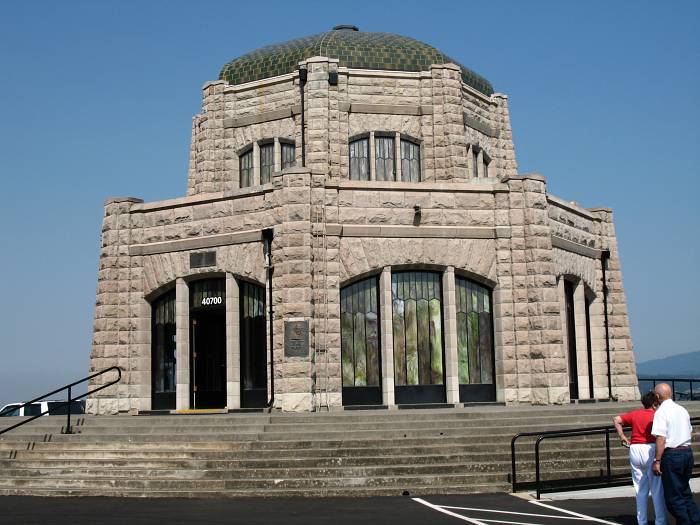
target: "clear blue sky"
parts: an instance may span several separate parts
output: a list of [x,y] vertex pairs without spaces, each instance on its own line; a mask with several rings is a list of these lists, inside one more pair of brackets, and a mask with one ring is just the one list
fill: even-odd
[[700,172],[700,37],[700,2],[563,1],[346,2],[118,1],[4,2],[0,19],[0,204],[2,298],[0,306],[0,403],[25,398],[88,373],[103,199],[125,194],[153,200],[184,195],[191,119],[200,109],[201,85],[216,78],[223,63],[263,45],[330,29],[333,25],[352,23],[364,30],[400,33],[428,42],[488,78],[497,91],[508,93],[520,172],[538,171],[547,177],[550,192],[588,207],[600,205],[614,207],[636,354],[639,360],[700,350],[698,263]]

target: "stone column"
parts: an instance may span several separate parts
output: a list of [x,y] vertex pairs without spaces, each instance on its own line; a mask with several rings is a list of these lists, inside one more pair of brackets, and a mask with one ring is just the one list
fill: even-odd
[[382,383],[382,403],[389,407],[395,406],[394,377],[393,334],[393,328],[392,323],[393,315],[391,281],[391,267],[386,267],[382,270],[379,283],[380,317],[381,327],[380,331],[381,349]]
[[589,383],[588,353],[587,342],[586,310],[585,291],[585,285],[583,281],[579,281],[576,286],[574,292],[574,307],[575,319],[576,341],[576,351],[579,394],[579,399],[591,399],[594,392],[590,392]]
[[376,180],[376,161],[375,154],[376,156],[375,147],[375,138],[374,131],[370,131],[369,136],[369,166],[370,180]]
[[189,309],[189,289],[187,284],[183,278],[176,279],[176,311],[175,311],[176,323],[176,410],[190,409],[190,347],[189,326],[190,322]]
[[223,191],[229,176],[225,169],[225,149],[224,124],[225,102],[224,87],[227,85],[225,81],[219,80],[206,83],[203,88],[203,109],[202,114],[197,123],[195,153],[196,176],[191,193],[201,193]]
[[402,181],[402,174],[401,151],[401,137],[400,133],[396,133],[395,140],[395,181]]
[[260,147],[257,141],[253,143],[253,175],[252,186],[260,185]]
[[227,409],[237,409],[241,407],[240,368],[240,322],[239,287],[238,282],[232,274],[226,273],[226,370],[227,392]]
[[454,267],[449,266],[444,272],[442,278],[443,300],[445,359],[446,397],[447,403],[460,403],[459,387],[458,364],[458,349],[456,315],[456,289]]
[[459,66],[450,63],[430,66],[433,86],[433,113],[434,123],[433,130],[435,145],[435,180],[466,180],[468,176],[466,153],[466,141],[463,115],[461,70]]
[[281,171],[282,160],[281,157],[281,147],[280,142],[278,137],[274,137],[274,165],[273,172],[277,172]]

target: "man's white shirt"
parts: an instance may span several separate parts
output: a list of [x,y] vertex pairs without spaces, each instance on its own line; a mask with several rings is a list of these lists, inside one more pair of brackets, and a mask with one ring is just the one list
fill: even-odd
[[687,410],[670,399],[666,399],[659,407],[654,414],[653,424],[651,434],[655,436],[662,436],[666,438],[665,448],[669,448],[690,445],[692,428]]

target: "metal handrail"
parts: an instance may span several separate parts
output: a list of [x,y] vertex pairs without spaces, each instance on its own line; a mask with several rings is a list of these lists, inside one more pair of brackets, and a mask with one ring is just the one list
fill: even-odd
[[[540,461],[540,443],[546,439],[573,437],[578,437],[590,435],[605,434],[606,462],[606,480],[609,485],[612,481],[612,475],[610,449],[610,433],[616,432],[615,426],[598,426],[596,427],[585,427],[561,430],[557,430],[538,432],[524,432],[514,435],[511,441],[511,476],[512,492],[516,492],[518,488],[517,478],[515,445],[517,440],[522,437],[537,437],[535,444],[535,480],[536,496],[539,500],[542,492]],[[692,417],[690,420],[691,424],[700,424],[700,417]],[[623,428],[631,428],[627,426]]]
[[643,381],[646,382],[652,382],[654,388],[659,383],[665,383],[670,384],[673,395],[673,400],[680,400],[676,395],[676,383],[689,383],[690,398],[688,400],[700,400],[700,392],[696,398],[694,394],[693,384],[700,385],[700,378],[687,378],[675,377],[671,378],[638,376],[638,383]]
[[[101,390],[109,387],[119,382],[122,376],[122,369],[118,366],[113,366],[66,385],[48,393],[38,397],[19,406],[12,406],[11,410],[20,409],[53,395],[64,390],[68,390],[68,400],[29,418],[9,427],[0,430],[0,435],[30,422],[42,416],[47,414],[52,410],[66,406],[68,407],[67,412],[67,423],[65,428],[61,433],[68,434],[72,434],[71,419],[71,403]],[[79,396],[72,397],[72,388],[77,385],[107,373],[111,371],[117,371],[117,378],[99,387],[89,391]],[[3,412],[0,412],[0,418],[4,412],[9,411],[9,408]]]

